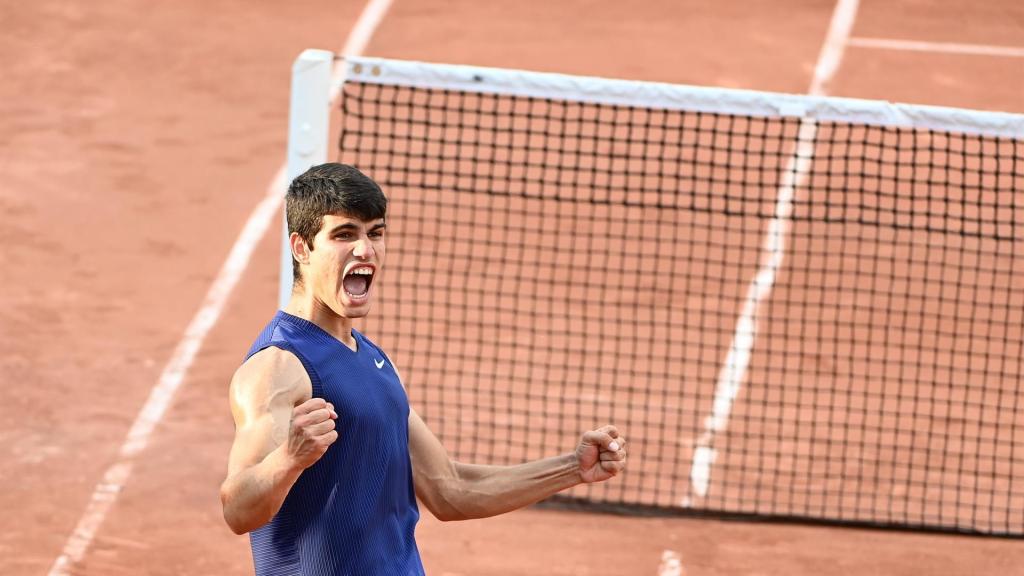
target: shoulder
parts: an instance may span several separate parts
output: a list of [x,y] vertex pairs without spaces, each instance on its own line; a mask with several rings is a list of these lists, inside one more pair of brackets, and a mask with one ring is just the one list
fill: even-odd
[[312,397],[312,386],[310,378],[300,359],[293,352],[274,346],[270,346],[253,354],[236,370],[231,382],[231,394],[233,399],[242,396],[253,396],[259,399],[264,399],[271,396],[285,395],[300,403]]
[[256,374],[267,372],[276,373],[285,372],[304,371],[301,361],[295,353],[286,349],[271,345],[253,354],[241,365],[236,373]]

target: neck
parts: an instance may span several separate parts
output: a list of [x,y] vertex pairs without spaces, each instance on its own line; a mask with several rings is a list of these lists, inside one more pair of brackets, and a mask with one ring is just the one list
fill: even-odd
[[289,314],[308,320],[336,338],[351,349],[356,350],[356,342],[352,334],[352,319],[345,316],[339,315],[314,296],[301,288],[295,288],[289,301],[283,310]]

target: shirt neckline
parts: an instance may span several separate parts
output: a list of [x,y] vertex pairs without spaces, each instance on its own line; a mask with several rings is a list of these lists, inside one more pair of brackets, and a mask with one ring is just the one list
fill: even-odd
[[359,333],[356,329],[352,328],[350,332],[356,343],[356,349],[354,350],[332,334],[331,334],[315,323],[307,319],[293,315],[283,310],[279,310],[278,313],[290,321],[299,325],[315,331],[321,336],[330,340],[336,343],[343,349],[350,353],[357,355],[363,348]]

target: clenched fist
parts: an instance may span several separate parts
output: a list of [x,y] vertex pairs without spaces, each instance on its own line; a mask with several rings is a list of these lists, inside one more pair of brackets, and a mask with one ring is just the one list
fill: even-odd
[[603,481],[615,476],[624,469],[626,461],[626,441],[614,426],[607,425],[593,431],[585,432],[576,450],[576,455],[579,467],[580,478],[587,483]]
[[338,438],[338,433],[335,429],[335,421],[338,417],[332,404],[321,398],[312,398],[293,409],[287,441],[287,455],[294,463],[297,468],[304,469],[312,465],[320,459],[326,451]]

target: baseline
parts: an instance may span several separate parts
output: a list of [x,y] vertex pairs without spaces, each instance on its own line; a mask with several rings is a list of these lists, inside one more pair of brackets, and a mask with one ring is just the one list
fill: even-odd
[[1024,47],[940,42],[934,42],[894,39],[863,37],[853,37],[846,42],[847,46],[872,49],[883,49],[901,51],[909,51],[1001,57],[1024,58]]

